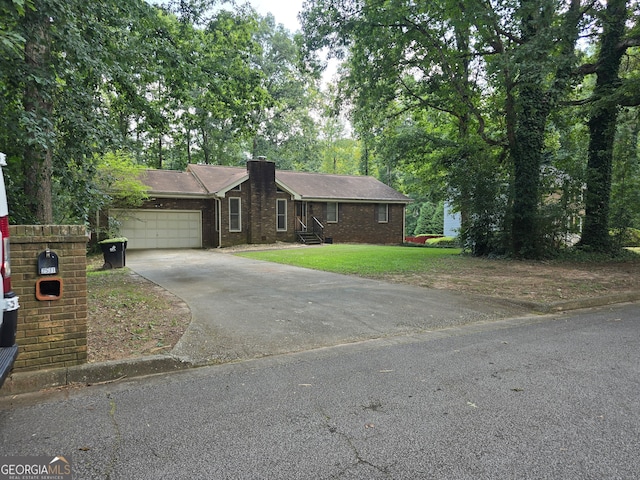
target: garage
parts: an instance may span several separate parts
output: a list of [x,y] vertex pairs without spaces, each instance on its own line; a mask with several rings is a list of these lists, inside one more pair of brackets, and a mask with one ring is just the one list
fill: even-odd
[[111,214],[120,221],[120,234],[128,239],[127,249],[202,248],[202,216],[201,211],[185,210],[140,210],[112,211]]

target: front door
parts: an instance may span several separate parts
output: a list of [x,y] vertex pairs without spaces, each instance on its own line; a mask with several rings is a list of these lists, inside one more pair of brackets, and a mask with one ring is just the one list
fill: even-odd
[[296,231],[307,231],[307,202],[296,202]]

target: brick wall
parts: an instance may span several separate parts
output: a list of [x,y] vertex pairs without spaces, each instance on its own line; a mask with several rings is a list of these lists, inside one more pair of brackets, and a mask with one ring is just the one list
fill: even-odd
[[[220,231],[221,246],[226,247],[245,244],[249,243],[248,237],[249,233],[249,221],[250,217],[248,214],[250,206],[248,182],[245,182],[240,185],[239,190],[233,190],[226,193],[226,197],[220,200]],[[229,198],[239,198],[241,203],[241,232],[229,231]]]
[[404,241],[404,204],[388,204],[388,222],[380,223],[377,219],[377,204],[365,203],[349,203],[343,202],[338,204],[338,223],[329,223],[326,219],[326,203],[309,203],[309,217],[314,216],[318,217],[325,227],[324,232],[325,237],[330,237],[336,243],[345,243],[400,244]]
[[[19,347],[19,354],[13,372],[60,367],[65,367],[85,363],[87,358],[87,293],[86,270],[86,246],[88,239],[85,226],[68,226],[25,226],[17,225],[10,228],[12,272],[12,289],[19,297],[20,308],[18,313],[17,340]],[[62,279],[62,294],[59,300],[40,301],[36,299],[36,283],[39,278],[37,267],[37,256],[48,248],[59,256],[59,274],[55,276]]]

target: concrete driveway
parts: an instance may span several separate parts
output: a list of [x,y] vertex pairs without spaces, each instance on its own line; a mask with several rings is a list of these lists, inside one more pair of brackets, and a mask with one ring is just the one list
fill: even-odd
[[242,258],[215,250],[150,250],[127,252],[127,266],[139,274],[181,297],[191,308],[192,322],[172,353],[183,360],[198,364],[224,362],[306,350],[376,338],[404,335],[483,321],[522,315],[526,311],[518,307],[450,292],[389,283]]

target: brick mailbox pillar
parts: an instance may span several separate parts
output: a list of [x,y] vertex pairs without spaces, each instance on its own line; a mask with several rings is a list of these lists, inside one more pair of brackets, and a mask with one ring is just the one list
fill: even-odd
[[24,226],[10,226],[10,241],[13,291],[18,295],[20,305],[16,341],[19,346],[19,353],[14,368],[14,372],[72,366],[85,363],[87,359],[87,302],[86,257],[87,232],[85,226],[44,225]]

